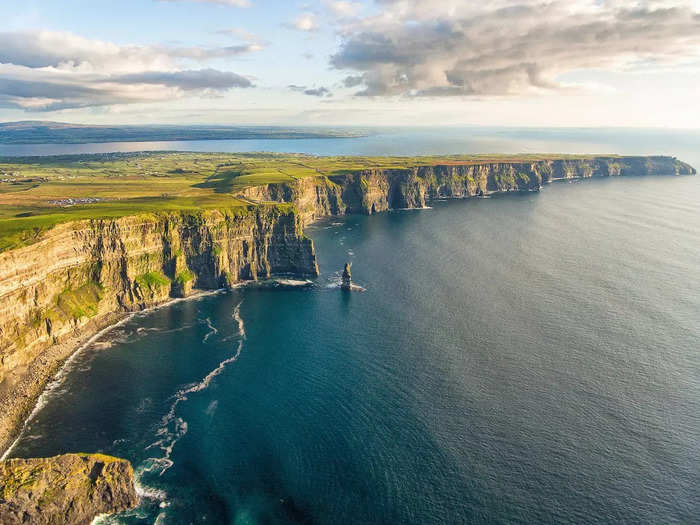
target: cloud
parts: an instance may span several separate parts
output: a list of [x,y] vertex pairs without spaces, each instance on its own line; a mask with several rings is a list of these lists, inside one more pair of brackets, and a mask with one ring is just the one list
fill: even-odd
[[235,73],[218,71],[213,69],[202,69],[171,72],[161,72],[153,71],[124,75],[114,78],[112,82],[130,85],[135,84],[142,84],[159,85],[178,88],[186,91],[201,90],[225,90],[233,88],[246,88],[254,86],[249,79]]
[[310,88],[306,86],[295,85],[294,84],[287,86],[290,90],[302,93],[309,96],[322,97],[333,97],[333,93],[326,87]]
[[0,105],[37,111],[171,100],[176,98],[252,86],[251,80],[239,74],[211,69],[188,69],[182,65],[192,60],[203,61],[214,58],[235,56],[252,50],[249,44],[216,48],[187,47],[177,48],[153,46],[120,46],[112,43],[88,39],[69,33],[41,31],[22,33],[0,33]]
[[245,42],[256,43],[261,43],[262,41],[258,36],[254,34],[243,28],[237,27],[233,27],[216,31],[217,35],[218,34],[230,36]]
[[241,42],[241,44],[222,49],[240,50],[240,53],[244,53],[260,51],[266,48],[270,44],[258,36],[242,28],[236,27],[215,31],[216,34],[230,37]]
[[263,50],[265,45],[261,43],[247,43],[243,44],[213,48],[207,48],[195,46],[191,47],[174,48],[163,50],[164,53],[173,58],[185,58],[202,61],[217,58],[226,58]]
[[365,85],[359,94],[377,96],[409,95],[414,96],[471,96],[514,95],[576,89],[560,80],[563,74],[580,70],[601,69],[622,69],[632,63],[644,62],[665,63],[700,55],[700,14],[692,8],[691,1],[571,0],[521,0],[474,3],[455,0],[375,0],[382,9],[378,14],[358,20],[348,21],[341,30],[342,46],[330,61],[335,68],[357,72],[345,79],[345,86]]
[[286,24],[287,28],[295,29],[300,31],[309,32],[314,31],[318,29],[318,25],[316,15],[313,13],[307,12],[301,14],[292,21]]
[[324,0],[323,3],[331,12],[334,16],[341,18],[347,18],[355,16],[363,7],[361,3],[357,2],[342,0]]
[[199,3],[208,3],[221,5],[225,6],[242,7],[249,7],[251,4],[250,0],[157,0],[163,2],[180,2],[187,1]]

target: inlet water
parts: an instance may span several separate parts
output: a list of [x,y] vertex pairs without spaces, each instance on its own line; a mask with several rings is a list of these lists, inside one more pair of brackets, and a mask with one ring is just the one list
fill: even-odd
[[[103,452],[131,459],[137,471],[143,504],[134,511],[104,520],[109,523],[321,524],[594,523],[697,523],[700,507],[700,182],[694,176],[598,180],[547,186],[541,193],[435,203],[431,209],[327,220],[308,230],[316,243],[322,274],[312,289],[287,291],[240,289],[181,302],[137,316],[102,337],[74,359],[23,434],[13,456],[47,456],[67,452]],[[353,278],[368,291],[349,295],[336,288],[346,260],[353,261]]]

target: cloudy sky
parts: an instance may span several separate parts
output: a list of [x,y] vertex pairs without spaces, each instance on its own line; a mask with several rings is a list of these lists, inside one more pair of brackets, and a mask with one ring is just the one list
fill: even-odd
[[0,3],[0,120],[55,120],[86,123],[203,123],[309,125],[431,125],[650,126],[700,128],[700,0],[313,0],[298,3],[288,0],[26,0]]

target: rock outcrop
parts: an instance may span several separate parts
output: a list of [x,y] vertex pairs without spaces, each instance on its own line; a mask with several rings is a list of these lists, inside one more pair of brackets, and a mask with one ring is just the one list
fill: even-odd
[[35,244],[0,254],[0,452],[5,450],[45,384],[76,346],[70,342],[80,337],[93,334],[99,328],[114,321],[114,314],[142,309],[169,299],[188,295],[194,289],[218,289],[241,282],[268,278],[273,275],[317,276],[318,270],[312,241],[303,234],[301,219],[291,206],[258,206],[186,213],[169,213],[131,216],[117,219],[89,220],[58,225]]
[[97,515],[115,513],[135,507],[138,501],[134,485],[133,470],[128,461],[102,455],[68,454],[51,458],[35,459],[12,459],[0,463],[0,522],[4,525],[88,525]]

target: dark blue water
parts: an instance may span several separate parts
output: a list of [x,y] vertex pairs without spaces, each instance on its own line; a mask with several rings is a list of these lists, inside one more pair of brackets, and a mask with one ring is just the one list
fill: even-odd
[[[273,291],[242,289],[179,303],[137,316],[103,336],[72,361],[29,424],[13,456],[43,456],[72,451],[98,451],[129,458],[137,469],[144,504],[137,510],[106,521],[113,523],[317,524],[356,523],[558,523],[697,523],[700,511],[700,181],[695,177],[648,177],[549,185],[540,193],[435,203],[432,209],[336,219],[312,226],[322,273],[312,290]],[[368,291],[349,295],[337,290],[338,273],[346,259],[353,261],[353,277]]]

